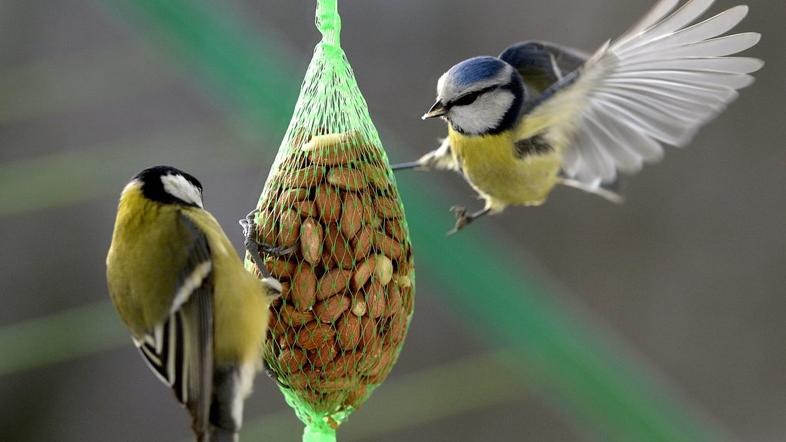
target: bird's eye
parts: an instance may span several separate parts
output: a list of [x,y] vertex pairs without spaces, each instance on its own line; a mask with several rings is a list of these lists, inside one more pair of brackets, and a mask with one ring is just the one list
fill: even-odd
[[453,101],[452,106],[464,106],[472,104],[479,96],[482,91],[476,91],[478,92],[473,92],[465,95]]

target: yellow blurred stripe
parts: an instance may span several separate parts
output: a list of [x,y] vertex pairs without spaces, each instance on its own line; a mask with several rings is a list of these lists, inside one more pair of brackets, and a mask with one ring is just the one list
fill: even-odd
[[98,302],[59,312],[46,317],[22,322],[0,328],[0,367],[0,376],[31,369],[92,354],[100,351],[116,348],[124,342],[131,343],[128,333],[117,318],[112,305],[108,302]]

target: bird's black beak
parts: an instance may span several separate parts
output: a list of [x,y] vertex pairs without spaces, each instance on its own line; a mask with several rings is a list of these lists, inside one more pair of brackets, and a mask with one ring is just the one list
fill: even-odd
[[437,100],[427,113],[425,113],[422,117],[423,120],[443,116],[447,113],[448,110],[446,106],[442,104],[441,100]]

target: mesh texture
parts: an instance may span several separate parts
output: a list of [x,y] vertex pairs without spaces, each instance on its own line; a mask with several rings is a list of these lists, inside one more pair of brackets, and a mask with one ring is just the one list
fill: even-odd
[[323,35],[307,71],[291,122],[282,142],[259,201],[255,230],[261,243],[295,251],[285,256],[262,255],[267,270],[283,283],[282,297],[271,306],[271,318],[264,364],[301,420],[307,425],[303,441],[335,441],[335,430],[384,381],[397,359],[411,319],[414,300],[414,269],[407,222],[388,160],[350,66],[339,43],[340,22],[335,0],[318,0],[317,25]]

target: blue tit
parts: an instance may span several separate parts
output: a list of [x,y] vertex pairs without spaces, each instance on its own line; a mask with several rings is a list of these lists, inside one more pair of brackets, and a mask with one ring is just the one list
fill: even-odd
[[202,187],[196,178],[172,167],[160,166],[147,169],[135,176],[125,187],[120,198],[111,246],[107,258],[107,277],[110,296],[143,358],[160,380],[173,389],[177,399],[186,406],[192,417],[192,426],[198,441],[234,441],[241,426],[243,403],[251,390],[254,376],[261,364],[261,355],[267,330],[269,305],[281,291],[281,283],[271,278],[260,280],[246,270],[228,238],[214,217],[203,208]]
[[750,74],[763,67],[762,60],[730,56],[754,46],[761,38],[756,32],[725,35],[747,15],[748,6],[737,6],[696,24],[700,16],[713,4],[713,0],[691,0],[678,7],[681,0],[661,0],[633,27],[617,39],[602,45],[591,57],[577,50],[535,40],[516,44],[503,51],[499,57],[483,56],[462,61],[443,74],[437,83],[437,101],[422,118],[442,117],[448,124],[448,135],[437,149],[412,162],[395,165],[393,169],[442,169],[460,172],[485,202],[483,209],[469,215],[461,206],[452,208],[457,219],[453,233],[484,214],[497,213],[512,205],[538,206],[544,202],[557,184],[570,186],[617,201],[622,198],[614,191],[619,172],[636,173],[644,163],[661,159],[664,145],[682,146],[688,143],[700,127],[715,117],[738,95],[738,91],[754,82]]

